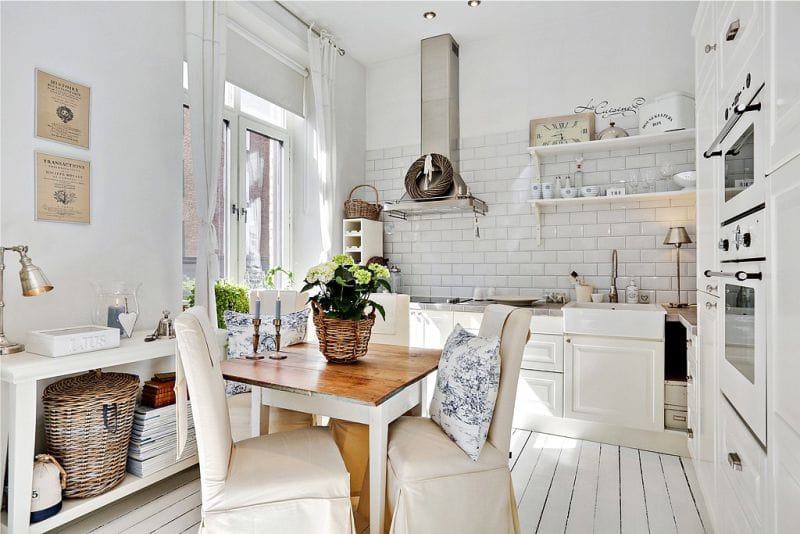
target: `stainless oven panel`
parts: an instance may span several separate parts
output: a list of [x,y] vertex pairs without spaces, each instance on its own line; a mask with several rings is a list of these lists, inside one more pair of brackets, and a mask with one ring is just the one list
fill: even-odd
[[718,244],[720,261],[725,262],[751,260],[764,258],[766,254],[766,211],[763,209],[721,227],[720,240]]

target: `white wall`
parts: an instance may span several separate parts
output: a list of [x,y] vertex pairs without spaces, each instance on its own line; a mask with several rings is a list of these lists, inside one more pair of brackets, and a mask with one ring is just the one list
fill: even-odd
[[[178,2],[40,3],[2,3],[2,175],[0,179],[0,239],[4,245],[29,244],[32,261],[43,269],[55,287],[51,293],[33,298],[21,298],[15,257],[7,254],[6,307],[5,327],[11,339],[23,341],[27,330],[90,323],[93,301],[92,281],[124,281],[141,283],[139,328],[153,329],[162,309],[180,310],[182,175],[181,159],[182,119],[183,4]],[[34,150],[91,161],[91,224],[84,225],[34,221]],[[36,67],[92,87],[90,150],[34,138],[34,71]]]
[[[627,2],[612,6],[598,15],[581,16],[580,8],[564,3],[564,22],[542,28],[532,19],[530,31],[474,42],[460,42],[460,125],[462,138],[526,129],[531,118],[572,113],[574,108],[593,97],[597,100],[606,98],[615,104],[623,104],[638,96],[651,97],[673,90],[693,91],[693,68],[690,31],[696,5],[692,2],[659,3]],[[367,72],[367,150],[419,144],[420,118],[419,54],[370,65]],[[625,128],[635,123],[635,119],[620,122]],[[599,121],[598,130],[605,126],[608,121]]]

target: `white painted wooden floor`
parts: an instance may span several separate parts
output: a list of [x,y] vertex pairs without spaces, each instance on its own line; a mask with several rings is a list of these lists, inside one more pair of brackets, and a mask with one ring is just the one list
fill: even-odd
[[[708,523],[690,459],[640,450],[515,429],[512,438],[512,457],[509,462],[517,501],[522,532],[526,534],[584,533],[683,534],[703,533]],[[171,534],[197,531],[200,518],[199,472],[194,468],[99,511],[78,523],[63,528],[58,532],[81,533],[148,533]],[[234,436],[238,426],[246,428],[243,421],[234,420]]]

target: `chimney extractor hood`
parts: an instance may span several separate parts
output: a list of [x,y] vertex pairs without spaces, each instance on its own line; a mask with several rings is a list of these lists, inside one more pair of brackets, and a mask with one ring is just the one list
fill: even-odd
[[457,160],[453,157],[458,148],[459,136],[459,46],[449,33],[421,40],[421,154],[439,153],[448,158],[453,165],[454,170],[453,185],[447,195],[428,199],[412,199],[406,192],[400,200],[384,202],[384,209],[390,217],[405,218],[410,215],[437,214],[465,211],[485,216],[488,210],[486,203],[474,197],[460,175]]

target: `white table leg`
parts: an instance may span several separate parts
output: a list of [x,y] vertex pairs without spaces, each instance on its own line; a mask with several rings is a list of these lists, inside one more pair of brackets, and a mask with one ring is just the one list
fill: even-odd
[[427,392],[427,386],[428,378],[426,377],[420,380],[420,415],[423,417],[429,417],[429,406]]
[[0,476],[6,472],[6,464],[8,447],[10,406],[10,385],[0,381]]
[[8,532],[28,532],[30,518],[33,463],[35,451],[35,433],[37,400],[36,395],[36,382],[28,382],[19,384],[4,384],[9,390],[7,394],[10,401],[8,410],[9,416],[9,485]]
[[251,391],[250,427],[251,437],[257,437],[260,435],[261,423],[261,388],[256,386],[252,386]]
[[369,438],[370,499],[370,534],[382,534],[383,530],[385,507],[387,459],[388,429],[388,423],[382,406],[370,407]]

